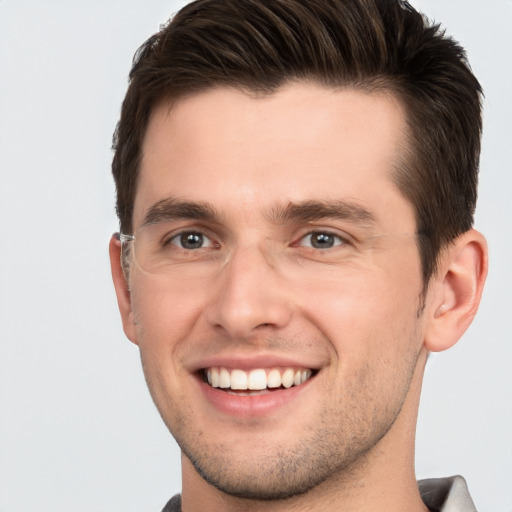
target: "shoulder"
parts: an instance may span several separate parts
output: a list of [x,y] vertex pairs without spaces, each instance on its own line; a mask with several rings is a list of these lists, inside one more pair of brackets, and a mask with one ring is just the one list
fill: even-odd
[[439,478],[422,480],[418,481],[418,487],[422,498],[425,504],[432,510],[442,512],[477,512],[471,496],[470,496],[466,482],[462,476],[453,476],[446,478]]
[[181,512],[181,496],[182,495],[178,494],[174,496],[173,496],[163,509],[162,512]]

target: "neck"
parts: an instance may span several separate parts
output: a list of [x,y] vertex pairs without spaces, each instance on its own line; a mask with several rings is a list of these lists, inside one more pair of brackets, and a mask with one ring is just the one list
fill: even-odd
[[283,500],[267,501],[252,500],[231,496],[213,487],[198,474],[188,458],[182,454],[183,489],[182,494],[182,512],[233,512],[241,510],[249,512],[291,512],[337,510],[349,510],[353,512],[374,512],[382,510],[397,512],[424,512],[428,510],[421,499],[417,487],[414,469],[415,430],[423,370],[426,359],[426,351],[422,351],[418,360],[415,372],[408,395],[401,411],[392,427],[376,445],[347,469],[331,477],[306,493]]

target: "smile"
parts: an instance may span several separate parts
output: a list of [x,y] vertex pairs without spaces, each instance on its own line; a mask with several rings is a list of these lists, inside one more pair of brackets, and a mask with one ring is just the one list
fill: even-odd
[[308,368],[270,368],[268,369],[260,368],[247,371],[239,369],[228,369],[224,367],[211,367],[204,370],[205,381],[212,387],[224,389],[227,391],[261,391],[271,389],[285,388],[286,389],[302,384],[311,378],[313,374],[313,370]]

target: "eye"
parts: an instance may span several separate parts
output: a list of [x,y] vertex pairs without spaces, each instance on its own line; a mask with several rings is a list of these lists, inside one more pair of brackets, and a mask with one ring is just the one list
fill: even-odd
[[193,231],[185,231],[176,235],[169,239],[168,243],[170,244],[186,250],[194,250],[211,247],[215,247],[216,245],[211,239],[202,233]]
[[311,247],[317,249],[328,249],[345,244],[347,242],[339,236],[329,232],[321,231],[315,231],[310,233],[305,236],[300,240],[299,245],[305,247]]

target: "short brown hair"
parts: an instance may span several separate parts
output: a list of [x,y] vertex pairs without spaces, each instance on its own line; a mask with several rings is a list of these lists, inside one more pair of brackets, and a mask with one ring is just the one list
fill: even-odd
[[151,113],[160,103],[221,86],[233,87],[247,91],[269,94],[287,82],[301,80],[310,81],[330,87],[350,87],[365,91],[390,91],[401,100],[406,109],[409,149],[392,177],[402,193],[414,205],[424,284],[435,271],[438,254],[442,247],[472,227],[477,194],[477,180],[482,122],[481,117],[481,87],[469,68],[463,48],[403,0],[198,0],[186,6],[159,32],[148,39],[135,54],[129,85],[113,140],[114,155],[112,168],[117,190],[117,211],[122,232],[131,233],[133,209],[143,140]]

